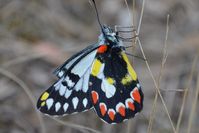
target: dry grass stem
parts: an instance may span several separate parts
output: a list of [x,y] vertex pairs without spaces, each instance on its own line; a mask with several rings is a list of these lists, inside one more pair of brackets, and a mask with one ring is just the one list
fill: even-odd
[[139,39],[140,38],[137,38],[140,49],[145,60],[145,61],[147,68],[148,69],[154,83],[155,87],[155,88],[157,91],[163,105],[165,109],[167,115],[169,119],[170,123],[172,127],[173,132],[175,133],[176,132],[175,129],[174,125],[169,114],[169,112],[167,108],[161,93],[160,92],[159,88],[158,87],[157,83],[154,77],[150,67],[146,58],[145,54],[143,50],[142,45]]
[[176,132],[178,133],[179,131],[180,126],[182,118],[183,113],[186,100],[188,93],[188,89],[190,88],[193,77],[193,76],[197,62],[198,58],[198,56],[197,54],[194,58],[193,63],[192,65],[190,74],[188,79],[187,86],[184,92],[182,103],[179,116],[178,119],[176,128]]
[[159,89],[162,91],[169,92],[169,91],[182,92],[187,91],[184,89]]
[[190,115],[188,122],[188,126],[187,133],[191,133],[192,123],[194,120],[195,111],[197,106],[197,104],[199,93],[199,74],[198,72],[197,81],[196,90],[194,100],[193,98],[193,102]]
[[[160,89],[160,84],[163,73],[163,70],[168,56],[167,47],[168,34],[169,30],[169,15],[167,15],[166,31],[165,39],[164,44],[162,59],[161,66],[158,78],[157,84],[159,89]],[[158,95],[158,93],[156,89],[155,96],[153,104],[152,111],[150,115],[149,123],[147,131],[149,133],[151,133],[152,129],[152,127],[153,123],[156,110]]]
[[153,103],[152,110],[150,115],[149,122],[147,130],[147,133],[151,133],[152,129],[152,124],[153,126],[154,117],[156,112],[156,108],[157,102],[158,94],[159,93],[155,92],[155,97]]
[[[141,26],[142,21],[144,12],[145,4],[145,0],[143,0],[141,10],[139,21],[137,31],[135,31],[135,35],[137,35],[138,36],[140,32]],[[133,0],[133,4],[132,15],[132,24],[134,27],[134,14],[135,4],[135,0]],[[130,133],[131,129],[130,131],[131,127],[131,122],[129,122],[127,126],[127,133]],[[126,0],[125,1],[126,5],[128,9],[129,15],[130,17],[131,15],[130,10],[128,4]],[[138,38],[137,36],[135,40],[136,41],[132,42],[132,46],[134,46],[134,42],[135,44],[136,47],[137,38]],[[132,51],[134,51],[134,47],[132,47]]]
[[142,5],[140,17],[137,30],[137,35],[139,35],[141,27],[143,17],[145,4],[145,0],[143,0]]

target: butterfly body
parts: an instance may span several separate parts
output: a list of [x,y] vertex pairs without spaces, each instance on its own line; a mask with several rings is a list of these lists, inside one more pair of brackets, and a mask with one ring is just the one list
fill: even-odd
[[122,42],[118,37],[116,33],[107,26],[103,26],[102,33],[99,37],[99,41],[95,44],[88,47],[76,54],[69,59],[61,66],[56,69],[55,73],[59,79],[56,83],[55,83],[41,95],[38,101],[37,106],[40,111],[47,114],[52,115],[58,115],[71,114],[75,112],[80,112],[85,111],[93,107],[100,118],[106,122],[111,124],[115,123],[119,123],[134,116],[136,113],[141,111],[143,106],[143,94],[138,80],[137,75],[131,65],[125,53],[125,49]]

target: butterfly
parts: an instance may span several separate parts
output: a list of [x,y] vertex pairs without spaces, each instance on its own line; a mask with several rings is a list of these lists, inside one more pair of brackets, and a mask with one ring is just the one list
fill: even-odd
[[89,46],[81,51],[77,53],[67,60],[64,64],[57,68],[54,73],[59,78],[55,83],[42,93],[37,103],[37,108],[43,113],[51,115],[62,116],[66,114],[71,114],[86,111],[93,108],[97,114],[101,119],[107,123],[111,124],[120,123],[133,117],[142,110],[143,106],[143,100],[144,96],[136,73],[131,65],[127,56],[125,53],[125,48],[121,39],[118,37],[116,32],[112,30],[109,26],[103,25],[101,28],[102,32],[97,43]]

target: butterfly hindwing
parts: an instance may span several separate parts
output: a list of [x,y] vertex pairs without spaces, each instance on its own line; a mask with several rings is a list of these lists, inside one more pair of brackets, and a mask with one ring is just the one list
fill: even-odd
[[78,57],[78,59],[72,59],[78,60],[79,58],[79,60],[75,65],[73,64],[65,64],[61,70],[60,68],[61,72],[65,66],[69,66],[62,76],[59,77],[59,80],[43,93],[40,97],[37,104],[37,107],[41,112],[52,115],[57,115],[70,114],[76,112],[81,112],[91,108],[92,106],[91,101],[89,96],[88,85],[88,84],[91,68],[92,63],[96,54],[96,50],[91,51],[86,55],[80,55],[83,57]]
[[143,95],[137,76],[135,72],[130,64],[126,55],[122,50],[118,48],[114,48],[107,52],[97,54],[92,66],[90,78],[89,82],[90,86],[90,96],[95,109],[99,117],[108,123],[119,123],[134,116],[136,113],[141,111],[143,104]]

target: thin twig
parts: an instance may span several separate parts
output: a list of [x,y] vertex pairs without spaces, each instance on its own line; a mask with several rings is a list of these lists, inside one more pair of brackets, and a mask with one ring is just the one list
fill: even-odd
[[198,55],[197,54],[194,58],[193,63],[192,65],[190,74],[188,79],[187,86],[184,93],[183,98],[182,105],[180,111],[180,112],[177,123],[176,130],[177,133],[179,132],[179,130],[182,118],[183,113],[186,100],[188,92],[189,87],[190,88],[192,80],[196,65],[198,59]]
[[[163,71],[166,61],[168,55],[167,50],[167,42],[168,38],[169,26],[169,15],[167,15],[166,31],[165,39],[164,44],[162,59],[161,66],[158,78],[157,84],[159,89],[160,89],[160,84],[163,73]],[[157,89],[155,95],[155,96],[153,104],[153,109],[151,113],[148,127],[147,132],[150,133],[151,133],[153,122],[156,110],[157,102],[158,94]]]
[[166,91],[167,92],[172,91],[179,92],[183,92],[187,90],[184,89],[159,89],[162,91]]
[[35,102],[36,100],[33,96],[30,90],[24,82],[16,76],[10,72],[4,69],[0,68],[0,73],[8,78],[12,80],[20,86],[25,92],[28,96],[32,103],[34,109],[39,120],[40,125],[39,123],[40,127],[41,125],[40,131],[41,129],[41,133],[46,133],[46,129],[44,124],[44,120],[43,119],[37,110],[35,106]]
[[194,117],[197,104],[199,92],[199,74],[198,72],[197,81],[196,90],[194,100],[193,98],[193,102],[190,115],[188,123],[188,126],[187,133],[191,133],[192,122],[193,122]]
[[158,95],[157,90],[155,93],[155,97],[153,102],[152,111],[150,115],[149,122],[147,130],[147,133],[151,133],[152,129],[153,122],[154,120],[154,116],[156,112],[157,101]]
[[[155,86],[155,88],[157,91],[163,105],[165,109],[167,115],[169,119],[170,123],[172,127],[173,132],[175,133],[176,132],[175,129],[174,125],[169,114],[169,112],[167,108],[162,95],[159,89],[156,81],[154,77],[150,67],[147,60],[145,60],[146,65],[148,70],[149,70],[149,72],[151,76]],[[137,38],[140,49],[144,58],[145,59],[146,59],[146,57],[142,47],[141,42],[139,38]]]
[[137,35],[139,35],[141,27],[143,16],[145,4],[145,0],[143,0],[142,5],[141,13],[138,25],[137,31]]

